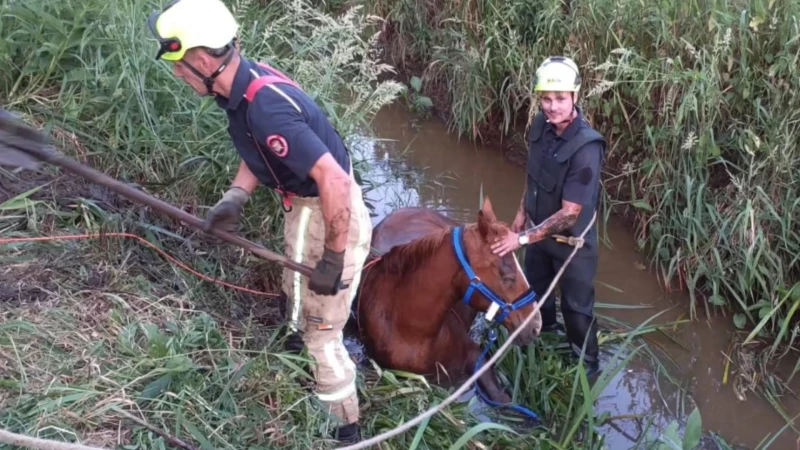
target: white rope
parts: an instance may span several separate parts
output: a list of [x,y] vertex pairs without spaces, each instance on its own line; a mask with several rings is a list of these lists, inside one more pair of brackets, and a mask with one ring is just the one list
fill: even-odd
[[[439,404],[429,409],[415,418],[391,430],[351,446],[339,447],[335,450],[360,450],[381,443],[410,429],[439,412],[443,411],[445,407],[460,397],[484,373],[499,359],[510,346],[514,340],[528,325],[552,291],[568,265],[580,247],[576,245],[551,283],[547,291],[535,305],[533,310],[526,319],[509,337],[493,356],[456,391]],[[596,220],[596,210],[591,220],[580,236],[581,242],[588,231]]]
[[12,445],[22,446],[39,450],[108,450],[102,448],[86,446],[79,444],[74,444],[36,438],[31,437],[14,433],[0,429],[0,442]]

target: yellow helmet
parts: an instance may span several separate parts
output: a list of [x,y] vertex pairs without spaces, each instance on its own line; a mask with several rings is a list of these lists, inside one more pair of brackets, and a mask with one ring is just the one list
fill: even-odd
[[177,61],[183,58],[186,51],[192,48],[201,46],[214,49],[223,48],[234,40],[239,26],[229,9],[219,0],[171,0],[162,10],[151,13],[148,20],[150,29],[158,40],[160,46],[156,58],[171,61]]
[[543,91],[566,92],[578,92],[581,84],[581,79],[577,64],[570,58],[559,56],[548,57],[539,67],[534,77],[534,91],[539,92]]

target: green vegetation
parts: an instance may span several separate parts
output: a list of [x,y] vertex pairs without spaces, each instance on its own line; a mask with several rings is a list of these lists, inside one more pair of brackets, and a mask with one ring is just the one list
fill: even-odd
[[[282,353],[282,338],[269,297],[231,290],[200,280],[135,242],[108,237],[96,240],[0,244],[0,428],[40,437],[108,447],[162,449],[170,446],[159,433],[126,419],[128,413],[155,428],[201,448],[321,448],[330,423],[314,409],[306,357]],[[146,15],[161,5],[155,1],[43,0],[32,2],[3,0],[0,93],[4,107],[45,128],[68,155],[201,216],[226,188],[238,162],[224,129],[225,117],[210,99],[201,99],[170,74],[170,66],[153,61],[154,47],[146,27]],[[243,23],[242,47],[247,56],[265,59],[297,79],[327,111],[344,137],[363,131],[375,111],[401,96],[401,84],[383,80],[388,68],[377,61],[367,19],[358,10],[331,17],[300,1],[278,2],[231,1]],[[9,199],[0,203],[0,237],[5,238],[101,232],[132,232],[211,277],[273,293],[278,275],[274,267],[129,203],[99,188],[51,168],[45,174],[13,173],[0,169],[0,193]],[[470,403],[456,404],[415,431],[392,440],[386,448],[439,449],[510,447],[600,449],[603,439],[590,429],[612,418],[594,417],[591,406],[603,382],[590,389],[582,370],[564,362],[554,342],[544,339],[522,353],[512,352],[500,362],[517,399],[541,414],[546,426],[516,433],[504,426],[481,423],[469,412]],[[447,393],[407,374],[380,370],[367,364],[359,379],[366,436],[386,431],[440,401]],[[254,196],[243,226],[246,237],[280,250],[281,215],[276,196],[262,190]],[[677,423],[663,432],[641,437],[641,448],[691,448],[700,437],[700,417],[693,413],[679,432]],[[455,78],[451,87],[454,98],[466,98],[464,88],[484,93],[481,75],[474,70],[465,78]],[[473,98],[452,103],[460,116],[480,125],[486,112]],[[620,341],[620,359],[631,357],[627,350],[635,337],[653,328],[606,334],[603,342]],[[455,70],[472,55],[472,49],[455,46],[444,70]],[[413,82],[411,99],[424,108],[428,81]],[[525,104],[522,84],[508,120]],[[431,34],[418,42],[440,53]],[[622,366],[610,365],[601,379],[607,381]]]
[[[800,58],[800,0],[701,0],[671,3],[657,0],[570,2],[543,0],[428,2],[417,0],[366,1],[372,13],[387,18],[385,44],[390,59],[406,76],[422,76],[426,93],[456,132],[480,141],[498,143],[524,152],[524,129],[535,106],[530,97],[532,75],[543,58],[557,53],[571,56],[580,64],[584,79],[581,101],[590,120],[611,142],[604,180],[608,195],[604,200],[606,216],[613,208],[628,216],[634,224],[639,245],[650,251],[666,286],[675,289],[686,288],[691,293],[693,316],[698,308],[726,307],[735,313],[732,319],[738,328],[757,328],[759,334],[785,347],[795,341],[795,313],[800,303],[800,245],[798,197],[800,114],[795,106],[800,94],[797,63]],[[780,354],[773,346],[770,355]]]

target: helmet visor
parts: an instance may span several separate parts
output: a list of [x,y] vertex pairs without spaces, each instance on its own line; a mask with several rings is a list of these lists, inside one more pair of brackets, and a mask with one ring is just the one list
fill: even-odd
[[161,36],[156,27],[156,23],[161,13],[159,12],[152,12],[148,19],[148,24],[152,33],[159,43],[159,48],[155,58],[157,60],[167,53],[179,52],[183,46],[178,38],[165,38]]

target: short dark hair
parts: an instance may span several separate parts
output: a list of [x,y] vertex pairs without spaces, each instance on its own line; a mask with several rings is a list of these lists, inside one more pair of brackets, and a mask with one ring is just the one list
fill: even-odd
[[227,55],[228,52],[237,48],[236,43],[235,37],[231,42],[224,46],[220,48],[199,47],[204,51],[211,56],[217,58],[221,58]]

